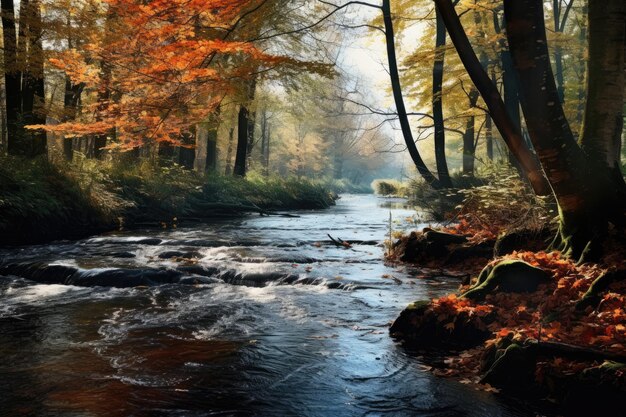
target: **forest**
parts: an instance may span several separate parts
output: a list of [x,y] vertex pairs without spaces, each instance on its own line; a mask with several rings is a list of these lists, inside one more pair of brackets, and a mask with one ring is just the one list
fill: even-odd
[[115,415],[490,416],[623,416],[626,387],[626,142],[626,2],[615,0],[0,0],[2,35],[0,97],[0,353],[0,415]]

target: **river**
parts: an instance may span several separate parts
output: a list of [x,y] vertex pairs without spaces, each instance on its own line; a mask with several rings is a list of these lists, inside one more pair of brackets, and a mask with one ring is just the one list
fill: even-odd
[[[412,268],[383,265],[381,242],[388,232],[390,211],[394,230],[415,227],[415,211],[407,209],[401,202],[369,196],[344,195],[331,210],[297,212],[298,218],[254,216],[180,228],[118,232],[81,240],[0,250],[1,265],[17,264],[0,273],[0,415],[65,415],[368,416],[521,416],[528,412],[496,395],[430,374],[417,358],[388,336],[388,326],[405,305],[414,300],[435,297],[458,287],[458,279],[447,277],[418,278]],[[327,233],[345,240],[362,241],[350,249],[331,245]],[[59,283],[49,278],[62,272],[65,280]]]

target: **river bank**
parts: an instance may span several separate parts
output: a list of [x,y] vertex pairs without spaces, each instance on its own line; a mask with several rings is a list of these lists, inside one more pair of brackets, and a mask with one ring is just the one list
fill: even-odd
[[551,231],[537,234],[518,233],[492,240],[473,240],[471,235],[445,233],[452,230],[433,230],[427,228],[420,232],[413,232],[396,243],[392,257],[412,264],[444,267],[468,272],[458,290],[444,296],[415,301],[404,310],[390,328],[390,334],[411,348],[438,352],[434,373],[455,377],[469,384],[475,384],[489,390],[495,389],[540,404],[549,404],[557,414],[577,416],[595,415],[618,416],[626,415],[620,404],[626,391],[626,285],[623,280],[626,263],[617,243],[607,244],[608,254],[598,262],[578,264],[560,256],[559,252],[544,252]]
[[246,179],[214,175],[207,176],[175,166],[161,167],[148,163],[133,165],[95,163],[87,160],[61,168],[44,160],[20,160],[4,158],[0,167],[0,245],[20,245],[38,243],[59,239],[77,239],[102,232],[141,227],[175,227],[186,222],[195,222],[224,217],[236,217],[251,213],[268,214],[274,210],[318,209],[327,208],[334,204],[337,196],[331,185],[313,182],[305,179],[252,176]]

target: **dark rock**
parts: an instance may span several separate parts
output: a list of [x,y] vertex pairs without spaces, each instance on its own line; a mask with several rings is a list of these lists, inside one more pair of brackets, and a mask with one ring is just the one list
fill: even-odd
[[441,266],[453,264],[464,261],[471,258],[480,258],[491,259],[493,251],[493,242],[486,242],[479,244],[475,244],[467,243],[467,237],[435,231],[431,229],[425,229],[427,233],[412,232],[406,237],[401,239],[394,244],[393,252],[398,259],[403,262],[423,264],[427,264],[436,261]]
[[467,242],[467,237],[460,235],[453,234],[432,230],[425,231],[424,236],[427,241],[431,242],[445,245],[450,244],[461,244]]
[[141,286],[154,286],[174,283],[178,282],[183,275],[180,271],[164,269],[92,269],[90,270],[80,270],[67,279],[66,284],[89,287],[98,286],[126,288]]
[[169,259],[174,258],[191,259],[196,258],[200,256],[198,252],[192,251],[182,252],[184,251],[167,251],[159,254],[158,257],[161,259]]
[[40,283],[45,284],[66,284],[69,278],[77,272],[79,268],[63,265],[51,265],[39,262],[32,263],[26,262],[21,263],[16,263],[0,266],[0,275],[13,275]]
[[513,343],[505,349],[498,352],[495,360],[483,378],[482,382],[490,384],[506,390],[513,390],[517,392],[527,392],[535,389],[535,372],[537,359],[532,349]]
[[[394,322],[390,328],[390,333],[392,337],[403,340],[412,346],[424,348],[435,347],[469,348],[483,343],[491,333],[483,326],[479,326],[476,320],[465,313],[461,313],[454,318],[452,329],[445,327],[451,323],[447,320],[441,321],[439,316],[430,309],[431,301],[419,301],[409,305]],[[487,322],[491,318],[482,318]]]
[[144,238],[146,239],[141,239],[137,241],[133,241],[132,243],[142,245],[154,246],[158,245],[162,243],[162,240],[157,238]]

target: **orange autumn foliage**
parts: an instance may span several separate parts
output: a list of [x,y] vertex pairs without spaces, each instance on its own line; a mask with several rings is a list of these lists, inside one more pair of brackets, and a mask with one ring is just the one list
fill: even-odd
[[85,93],[91,93],[92,101],[84,105],[88,118],[49,126],[29,126],[71,135],[104,134],[114,131],[115,142],[108,145],[126,150],[148,143],[166,142],[175,145],[182,145],[181,139],[196,123],[206,120],[227,95],[236,95],[244,81],[278,65],[299,65],[294,59],[263,53],[253,42],[237,38],[232,32],[245,14],[259,5],[260,0],[154,0],[147,2],[136,0],[101,0],[101,11],[104,28],[79,47],[55,54],[49,64],[66,73],[74,84],[85,83]]

